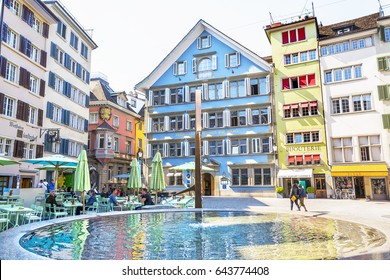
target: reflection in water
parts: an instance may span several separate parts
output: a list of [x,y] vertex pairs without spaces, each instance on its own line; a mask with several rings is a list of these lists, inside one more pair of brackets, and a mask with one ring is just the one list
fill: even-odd
[[28,233],[21,238],[20,243],[25,249],[40,255],[55,259],[138,259],[151,260],[224,259],[337,259],[367,253],[369,249],[381,246],[385,241],[385,236],[377,230],[362,225],[336,220],[316,217],[294,216],[282,214],[259,214],[244,212],[168,212],[166,213],[150,213],[97,217],[48,226]]

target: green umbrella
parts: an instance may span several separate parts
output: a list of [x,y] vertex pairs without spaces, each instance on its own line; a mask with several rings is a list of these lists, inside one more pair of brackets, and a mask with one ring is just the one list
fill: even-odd
[[90,177],[88,164],[87,155],[85,150],[82,150],[78,158],[78,163],[76,168],[75,175],[74,190],[76,191],[80,191],[82,196],[83,212],[84,214],[85,212],[84,195],[84,191],[86,186],[90,187]]
[[0,157],[0,166],[9,165],[19,164],[19,162],[13,160],[7,159],[9,158]]
[[127,184],[128,189],[134,189],[134,193],[137,188],[138,191],[141,187],[141,178],[139,172],[139,167],[137,159],[133,158],[130,166],[131,166],[130,176],[128,182],[128,186]]
[[150,184],[150,190],[154,190],[156,193],[156,203],[157,205],[157,201],[158,191],[165,189],[165,182],[161,156],[160,152],[157,152],[152,161],[152,167]]
[[58,171],[60,167],[63,167],[76,166],[78,162],[74,159],[63,155],[56,155],[58,154],[39,158],[31,159],[21,160],[21,162],[25,162],[33,164],[50,165],[54,167],[55,169],[55,190],[57,189],[57,185]]

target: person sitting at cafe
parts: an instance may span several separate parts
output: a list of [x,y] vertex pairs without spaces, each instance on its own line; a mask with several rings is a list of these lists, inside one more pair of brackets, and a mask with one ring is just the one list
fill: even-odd
[[110,194],[109,198],[108,203],[111,203],[113,205],[113,209],[116,210],[122,211],[122,207],[118,201],[117,200],[117,196],[119,195],[119,191],[118,189],[114,189],[112,193]]
[[[149,191],[148,193],[148,188],[144,187],[143,187],[140,195],[138,195],[138,200],[145,205],[154,205],[153,199],[151,197]],[[143,206],[139,206],[134,209],[136,210],[143,208],[141,207]]]
[[[46,203],[51,205],[50,206],[52,209],[53,205],[60,206],[58,207],[63,206],[57,202],[56,199],[56,193],[53,191],[51,191],[49,195],[46,199]],[[51,209],[47,209],[48,212]]]
[[[93,190],[89,190],[88,193],[89,197],[85,204],[85,208],[87,209],[88,207],[93,206],[94,202],[97,202],[97,200],[95,192]],[[76,215],[80,215],[82,211],[83,207],[82,206],[78,206],[76,209]]]

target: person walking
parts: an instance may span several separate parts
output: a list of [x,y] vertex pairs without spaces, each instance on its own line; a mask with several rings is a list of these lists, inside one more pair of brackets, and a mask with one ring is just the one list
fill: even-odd
[[300,207],[303,207],[307,213],[307,211],[308,211],[305,205],[304,201],[306,197],[306,192],[304,188],[299,184],[298,187],[298,191],[299,203]]
[[300,207],[298,203],[298,197],[299,199],[298,192],[298,188],[296,183],[294,183],[290,191],[290,207],[292,211],[293,209],[294,202],[298,209],[298,211],[300,211]]

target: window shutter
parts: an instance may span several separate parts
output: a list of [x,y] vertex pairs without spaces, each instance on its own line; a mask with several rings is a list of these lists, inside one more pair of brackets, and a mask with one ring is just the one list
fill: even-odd
[[245,78],[244,81],[244,90],[247,96],[250,96],[251,95],[251,91],[250,78]]
[[241,54],[238,52],[236,52],[236,54],[237,66],[241,65],[240,64],[240,62],[241,56],[240,58]]
[[170,129],[170,120],[169,116],[164,116],[164,131],[169,131]]
[[56,60],[58,60],[58,49],[56,44],[52,42],[51,41],[50,56],[52,57]]
[[53,72],[49,72],[49,77],[48,86],[54,89],[55,89],[55,74]]
[[286,90],[290,89],[290,87],[289,78],[285,78],[283,79],[282,80],[282,90]]
[[19,158],[23,158],[24,152],[24,142],[19,140],[14,140],[14,147],[13,156]]
[[64,90],[63,94],[68,97],[70,98],[71,94],[71,84],[65,81],[64,80],[64,85],[63,92]]
[[202,154],[204,155],[208,155],[209,153],[209,149],[208,144],[209,144],[207,140],[204,140],[203,143],[202,147],[203,149]]
[[2,93],[0,93],[0,114],[3,114],[4,102],[4,94]]
[[80,64],[78,62],[76,65],[76,74],[80,79],[81,77],[81,71],[82,73],[81,68],[82,68]]
[[190,102],[190,96],[189,87],[190,86],[186,85],[184,87],[184,94],[185,102]]
[[224,127],[230,127],[230,122],[231,124],[230,117],[230,111],[227,109],[223,111],[223,123]]
[[223,85],[222,89],[223,91],[223,95],[225,98],[229,98],[230,94],[229,93],[229,81],[225,80],[224,80],[222,84]]
[[228,138],[227,137],[225,141],[226,143],[226,154],[229,155],[231,154],[231,140]]
[[38,126],[42,127],[43,123],[43,111],[42,109],[38,109],[38,118],[37,122]]
[[44,38],[48,38],[49,32],[49,26],[48,24],[44,22],[43,24],[42,31],[42,35]]
[[229,54],[225,54],[224,58],[225,56],[225,67],[228,68],[229,68]]
[[4,22],[3,21],[1,33],[2,41],[6,42],[7,41],[8,25]]
[[47,102],[46,117],[50,119],[53,119],[53,104],[49,102]]
[[23,114],[24,102],[20,100],[18,100],[17,105],[16,119],[21,120],[23,120]]
[[248,109],[247,107],[246,112],[247,125],[251,125],[252,123],[251,113],[251,109],[249,107]]
[[209,114],[205,112],[204,114],[203,112],[203,128],[208,128],[209,126]]
[[21,35],[19,37],[19,51],[23,53],[24,54],[25,54],[26,40],[26,38]]
[[151,158],[152,154],[152,149],[151,144],[147,144],[147,152],[146,150],[147,154],[146,157],[149,158]]
[[147,131],[148,133],[152,132],[152,119],[151,118],[147,118]]
[[377,87],[378,89],[379,100],[388,100],[389,98],[389,86],[387,85],[381,85]]
[[202,100],[207,100],[209,99],[208,94],[208,85],[207,83],[203,83],[202,86]]
[[86,78],[85,82],[89,84],[90,82],[90,72],[86,71]]
[[217,55],[212,55],[212,70],[216,70],[217,68]]
[[90,96],[86,95],[85,98],[85,107],[88,108],[89,108],[90,100]]
[[41,66],[46,67],[47,65],[47,52],[46,52],[42,50],[40,52],[40,62]]
[[246,140],[246,154],[249,154],[250,148],[250,140],[248,137]]
[[385,30],[384,26],[380,26],[379,28],[380,40],[384,42],[385,42]]
[[88,122],[89,124],[88,120],[89,119],[84,119],[84,132],[88,132]]
[[196,58],[193,58],[192,61],[192,73],[196,73],[197,71],[197,62]]
[[168,143],[164,143],[163,146],[163,152],[162,156],[164,157],[168,157],[169,153],[169,147]]
[[10,8],[10,0],[4,0],[4,5],[8,8]]
[[37,145],[36,148],[36,158],[44,157],[43,156],[43,145]]
[[6,58],[2,56],[1,58],[0,56],[0,76],[4,77],[6,76],[6,72],[7,60]]
[[177,76],[177,63],[176,61],[173,65],[173,75],[176,76]]
[[378,67],[378,71],[382,71],[386,70],[387,67],[386,66],[387,62],[386,64],[387,60],[386,62],[386,57],[380,57],[378,58],[377,59]]
[[184,61],[183,64],[184,70],[184,74],[187,74],[187,61]]
[[387,115],[382,115],[383,123],[384,128],[386,129],[390,129],[390,114],[385,114]]
[[67,53],[65,53],[65,59],[64,66],[69,70],[71,70],[71,64],[70,55]]
[[49,152],[51,152],[51,143],[49,141],[49,136],[46,132],[44,139],[44,151]]
[[198,37],[197,40],[197,49],[201,49],[201,37]]
[[148,98],[149,104],[149,106],[152,106],[153,104],[153,91],[151,90],[149,90]]
[[164,103],[166,104],[170,104],[170,90],[171,89],[167,88],[165,90],[165,99]]
[[268,120],[268,124],[271,124],[272,122],[272,108],[270,105],[268,108],[267,106]]
[[189,156],[189,144],[188,140],[184,140],[183,145],[183,152],[184,150],[183,155],[184,157]]
[[266,90],[267,94],[270,94],[271,90],[270,79],[270,75],[266,76]]

